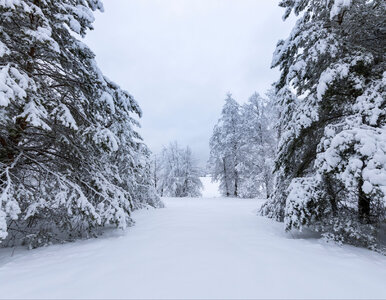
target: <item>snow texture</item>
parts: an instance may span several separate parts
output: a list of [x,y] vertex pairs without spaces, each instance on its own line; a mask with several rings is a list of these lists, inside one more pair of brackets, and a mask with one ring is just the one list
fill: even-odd
[[255,199],[209,198],[164,199],[167,208],[159,210],[143,210],[135,212],[136,225],[125,232],[115,232],[108,237],[27,251],[19,248],[12,254],[12,249],[2,249],[0,253],[0,289],[2,298],[72,298],[83,299],[87,298],[176,299],[196,299],[317,298],[349,299],[384,298],[386,294],[386,257],[367,250],[346,246],[341,247],[303,236],[293,236],[283,233],[281,224],[262,217],[256,217],[256,210],[260,201]]
[[340,14],[343,10],[351,6],[352,0],[335,0],[332,8],[330,12],[330,18],[332,19],[336,16]]
[[216,198],[221,196],[221,194],[219,188],[219,182],[213,182],[211,176],[207,176],[205,177],[201,177],[200,179],[204,187],[204,189],[202,192],[202,197],[207,198]]

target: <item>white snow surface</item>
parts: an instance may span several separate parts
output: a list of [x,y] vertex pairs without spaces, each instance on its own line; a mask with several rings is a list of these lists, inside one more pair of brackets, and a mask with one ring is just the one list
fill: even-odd
[[352,298],[386,298],[386,257],[364,249],[325,243],[311,237],[286,235],[283,231],[284,225],[256,215],[256,210],[262,201],[254,199],[195,198],[175,199],[166,198],[166,209],[137,211],[134,215],[137,224],[125,231],[114,231],[101,238],[47,247],[29,251],[17,247],[12,256],[12,249],[0,249],[0,298],[73,298],[82,299],[86,298],[187,299],[310,298]]
[[202,197],[207,198],[214,198],[222,196],[219,190],[219,183],[217,182],[212,182],[212,178],[209,176],[205,176],[207,177],[200,177],[200,179],[204,187],[202,191]]

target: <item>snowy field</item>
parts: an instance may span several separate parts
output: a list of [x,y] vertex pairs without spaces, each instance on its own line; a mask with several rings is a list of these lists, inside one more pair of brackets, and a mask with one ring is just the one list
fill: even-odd
[[211,198],[220,197],[219,187],[218,183],[214,182],[212,182],[212,180],[210,176],[206,176],[208,177],[200,177],[200,179],[204,187],[203,191],[202,192],[202,197],[207,198]]
[[[217,198],[202,198],[198,199],[165,199],[166,209],[135,212],[136,225],[125,232],[116,232],[103,238],[47,247],[30,251],[16,249],[12,256],[12,249],[0,249],[0,298],[119,298],[210,299],[285,298],[386,298],[386,258],[373,252],[348,246],[340,247],[312,239],[293,238],[283,232],[283,226],[270,220],[256,216],[256,210],[261,201]],[[211,193],[217,189],[213,185]]]

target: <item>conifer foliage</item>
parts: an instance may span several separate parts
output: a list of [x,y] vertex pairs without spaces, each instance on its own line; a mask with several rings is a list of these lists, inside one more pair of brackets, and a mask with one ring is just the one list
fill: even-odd
[[63,240],[92,235],[108,223],[123,228],[131,224],[130,212],[144,204],[160,206],[159,199],[152,190],[152,183],[146,170],[148,151],[134,128],[138,125],[134,115],[141,116],[141,110],[132,96],[103,75],[95,63],[94,55],[86,45],[74,37],[73,33],[83,36],[92,28],[94,10],[104,10],[100,0],[0,0],[0,206],[0,238],[6,246],[22,239],[33,247],[55,240]]
[[263,214],[284,222],[287,230],[308,227],[321,232],[327,237],[342,242],[374,248],[379,246],[378,234],[382,232],[386,219],[386,74],[385,51],[386,47],[385,24],[386,2],[381,0],[366,1],[358,0],[282,0],[280,5],[286,9],[285,18],[294,12],[299,18],[289,37],[277,44],[272,66],[281,68],[281,77],[276,86],[276,96],[279,109],[279,143],[276,164],[277,183],[274,195],[262,208]]

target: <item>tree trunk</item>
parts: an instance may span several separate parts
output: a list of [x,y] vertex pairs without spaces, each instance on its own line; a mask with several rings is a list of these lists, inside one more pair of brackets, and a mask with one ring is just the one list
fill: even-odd
[[360,179],[359,182],[358,204],[358,210],[359,220],[363,223],[368,223],[370,219],[370,199],[364,192],[362,186],[363,188],[363,179]]
[[238,175],[236,171],[235,173],[235,182],[234,191],[234,195],[237,199],[238,195]]
[[270,181],[267,175],[268,174],[265,174],[264,179],[266,194],[266,199],[270,198],[271,192]]
[[331,205],[333,215],[336,215],[338,209],[337,208],[337,195],[333,186],[333,183],[328,175],[324,176],[323,175],[322,181],[323,179],[323,184],[325,185],[327,193],[329,197],[329,201]]
[[225,158],[223,158],[224,174],[225,185],[226,191],[226,196],[229,197],[230,195],[228,185],[227,175],[226,164]]

